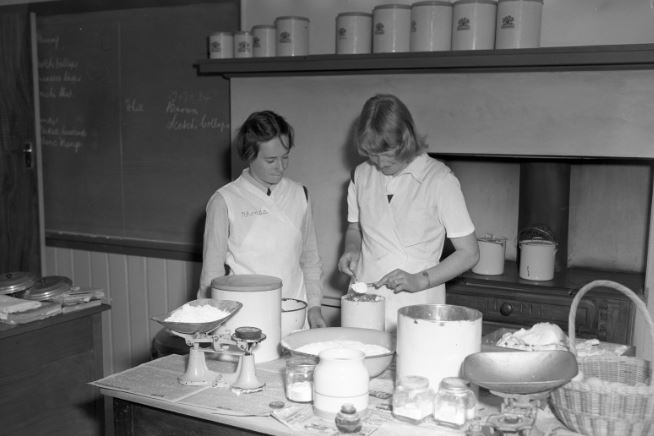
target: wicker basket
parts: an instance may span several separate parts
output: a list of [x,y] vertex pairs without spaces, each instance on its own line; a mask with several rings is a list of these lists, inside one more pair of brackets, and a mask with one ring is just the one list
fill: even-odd
[[[579,370],[583,373],[584,378],[579,381],[572,381],[552,392],[550,398],[550,406],[555,415],[570,429],[588,436],[654,436],[654,386],[652,386],[652,367],[651,362],[633,357],[609,355],[578,357]],[[571,305],[569,317],[569,350],[576,355],[575,338],[575,319],[578,306],[583,296],[594,287],[612,288],[624,294],[631,299],[649,326],[654,346],[654,325],[645,304],[633,291],[618,283],[610,281],[599,280],[585,284],[575,296]],[[616,382],[608,385],[604,382]]]

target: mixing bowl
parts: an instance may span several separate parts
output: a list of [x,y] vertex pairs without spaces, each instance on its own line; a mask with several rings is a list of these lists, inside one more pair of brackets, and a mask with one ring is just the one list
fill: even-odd
[[319,328],[294,332],[281,339],[281,346],[294,355],[308,355],[317,357],[317,355],[310,354],[297,351],[301,346],[323,342],[353,341],[360,342],[367,345],[376,345],[384,347],[391,351],[387,353],[373,356],[365,356],[364,363],[369,374],[370,378],[376,377],[386,370],[392,361],[395,350],[395,338],[388,332],[371,329],[348,327],[329,327],[325,328]]
[[281,336],[282,338],[295,331],[303,328],[305,324],[307,309],[307,303],[304,301],[292,298],[281,298]]

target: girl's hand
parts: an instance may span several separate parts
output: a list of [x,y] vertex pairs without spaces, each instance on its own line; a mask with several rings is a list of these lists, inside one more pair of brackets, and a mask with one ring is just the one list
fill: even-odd
[[319,306],[314,306],[309,309],[307,316],[310,328],[322,328],[327,327],[325,320],[322,316],[321,309]]
[[426,289],[425,284],[425,277],[420,273],[412,274],[400,269],[395,269],[381,278],[381,279],[374,284],[375,287],[385,286],[390,289],[396,294],[400,292],[407,292],[414,293]]
[[360,257],[360,252],[354,252],[350,251],[344,253],[340,258],[338,262],[338,269],[349,276],[354,278],[356,268],[358,264]]

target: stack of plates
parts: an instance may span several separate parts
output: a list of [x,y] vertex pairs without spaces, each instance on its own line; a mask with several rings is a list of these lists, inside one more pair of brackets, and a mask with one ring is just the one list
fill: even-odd
[[47,276],[38,280],[23,296],[25,299],[41,301],[46,300],[53,300],[70,291],[72,284],[72,280],[67,277],[59,276]]
[[37,279],[37,276],[28,272],[11,272],[0,275],[0,295],[17,293],[31,288],[35,283]]

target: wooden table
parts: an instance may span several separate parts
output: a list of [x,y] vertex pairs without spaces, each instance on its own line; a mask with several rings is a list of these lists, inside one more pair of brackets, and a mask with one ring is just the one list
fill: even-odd
[[[205,387],[195,391],[187,387],[170,389],[177,384],[177,376],[183,372],[183,356],[170,355],[107,377],[95,383],[104,395],[113,399],[115,436],[146,436],[180,434],[191,435],[257,435],[296,436],[308,434],[289,427],[269,415],[268,400],[265,396],[248,400],[248,396],[233,398],[219,390]],[[434,423],[416,426],[392,420],[376,429],[375,434],[386,436],[400,434],[439,436],[464,433],[437,427]],[[498,412],[502,398],[480,389],[478,412],[482,418]],[[277,375],[270,368],[278,368],[283,361],[274,361],[264,370],[260,367],[257,375],[268,377],[266,386],[270,386],[270,398],[278,400],[283,398],[273,380]],[[373,390],[377,392],[389,392],[388,382],[392,383],[392,369],[389,378],[382,375]],[[234,411],[246,411],[261,415],[253,416],[236,416]],[[542,436],[538,429],[529,434]],[[552,418],[557,426],[561,425],[553,416]],[[238,402],[245,402],[241,410]]]
[[0,433],[10,435],[50,436],[55,435],[102,435],[104,426],[104,413],[102,397],[97,389],[88,383],[102,376],[102,338],[101,313],[110,308],[107,304],[19,325],[0,324],[0,418]]
[[181,434],[197,436],[213,436],[220,435],[231,436],[254,435],[297,436],[304,434],[295,432],[271,417],[243,417],[211,414],[198,409],[119,391],[101,389],[102,393],[113,398],[115,436],[139,436],[170,435]]

